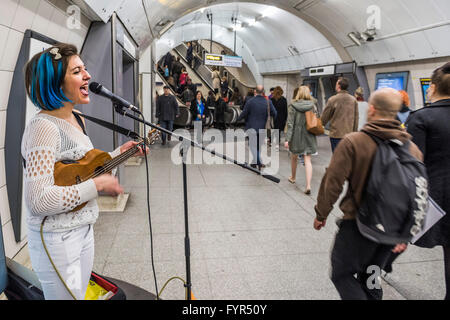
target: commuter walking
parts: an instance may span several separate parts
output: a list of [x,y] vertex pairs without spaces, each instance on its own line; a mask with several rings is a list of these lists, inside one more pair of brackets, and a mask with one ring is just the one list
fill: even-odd
[[293,101],[289,106],[285,147],[288,148],[291,154],[291,177],[288,178],[289,182],[295,183],[298,158],[299,155],[302,155],[305,163],[306,187],[304,193],[308,195],[311,193],[311,182],[313,170],[311,160],[311,155],[316,153],[317,145],[316,136],[307,131],[305,112],[310,111],[315,111],[315,105],[310,93],[308,86],[301,86],[297,92],[297,95]]
[[246,118],[246,126],[245,128],[249,137],[250,150],[253,156],[253,160],[251,166],[254,168],[258,167],[260,169],[266,166],[261,161],[260,152],[261,146],[265,139],[260,139],[259,134],[259,130],[265,129],[266,123],[268,116],[268,106],[270,110],[270,115],[275,119],[277,115],[277,112],[271,101],[264,97],[264,88],[262,85],[258,85],[255,90],[256,96],[247,102],[243,111],[236,121],[238,122]]
[[207,106],[206,101],[203,96],[201,91],[197,91],[196,96],[191,103],[190,110],[193,117],[193,121],[201,121],[202,123],[202,131],[206,130],[205,129],[205,126],[206,118],[210,116],[210,112]]
[[354,95],[357,101],[358,105],[358,132],[363,127],[367,120],[367,114],[368,104],[364,99],[364,92],[362,88],[358,87]]
[[347,134],[352,132],[357,131],[359,118],[358,105],[356,99],[348,93],[349,82],[347,78],[342,78],[337,81],[335,89],[337,94],[330,98],[327,103],[326,107],[322,114],[321,119],[324,126],[329,122],[330,124],[330,133],[329,133],[332,150],[333,152],[342,138]]
[[[179,108],[178,103],[176,99],[170,92],[169,86],[164,86],[164,94],[158,97],[156,105],[156,113],[155,115],[158,120],[161,127],[170,131],[173,131],[173,125],[175,118],[179,116]],[[166,145],[166,133],[162,133],[162,145]],[[170,142],[170,135],[169,140]]]
[[[279,130],[278,141],[278,146],[281,140],[281,136],[285,128],[288,115],[287,106],[287,101],[283,94],[283,89],[278,86],[274,90],[271,100],[277,112],[277,115],[274,122],[274,129]],[[271,135],[268,136],[271,142]]]
[[442,246],[444,254],[444,263],[446,290],[445,300],[450,300],[450,164],[450,127],[448,122],[450,118],[450,62],[434,71],[431,80],[431,84],[428,90],[428,96],[432,103],[427,107],[411,112],[409,119],[407,121],[407,131],[413,136],[413,140],[424,154],[426,168],[429,179],[429,195],[447,214],[418,240],[415,245],[426,248],[432,248],[435,246]]
[[395,139],[404,143],[409,143],[409,153],[418,160],[422,160],[422,154],[416,145],[410,141],[411,137],[394,118],[401,107],[402,103],[400,94],[394,89],[386,88],[374,92],[369,99],[368,122],[361,131],[346,135],[339,144],[334,153],[330,163],[322,180],[315,208],[316,216],[314,223],[314,229],[319,230],[326,225],[327,219],[343,189],[344,181],[348,181],[348,190],[340,204],[340,208],[344,214],[343,219],[338,221],[339,229],[337,233],[331,255],[331,279],[342,299],[381,299],[382,291],[380,287],[368,288],[367,279],[373,273],[367,273],[368,267],[374,265],[381,270],[392,252],[403,252],[406,248],[405,243],[394,246],[379,244],[368,239],[360,233],[356,221],[359,207],[362,203],[362,198],[366,184],[377,149],[377,144],[368,134],[375,136],[383,141]]

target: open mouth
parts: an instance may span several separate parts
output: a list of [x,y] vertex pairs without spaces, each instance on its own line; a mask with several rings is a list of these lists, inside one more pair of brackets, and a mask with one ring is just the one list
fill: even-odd
[[89,96],[88,88],[88,84],[86,84],[82,86],[81,85],[80,90],[81,94],[86,97]]

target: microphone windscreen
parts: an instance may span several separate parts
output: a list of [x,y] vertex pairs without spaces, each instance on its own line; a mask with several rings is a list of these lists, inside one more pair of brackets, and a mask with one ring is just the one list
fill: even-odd
[[102,87],[99,83],[95,82],[91,82],[89,85],[89,87],[90,91],[91,91],[97,94],[101,92],[101,89]]

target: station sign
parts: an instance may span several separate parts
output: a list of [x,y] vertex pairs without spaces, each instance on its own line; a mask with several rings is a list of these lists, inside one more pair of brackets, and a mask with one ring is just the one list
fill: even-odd
[[242,66],[242,57],[238,56],[234,56],[215,54],[206,53],[205,55],[204,62],[205,65],[220,66],[227,67],[232,67],[241,68]]

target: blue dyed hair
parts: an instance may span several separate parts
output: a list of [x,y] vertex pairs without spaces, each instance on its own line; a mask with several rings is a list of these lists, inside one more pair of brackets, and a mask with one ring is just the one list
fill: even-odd
[[[27,64],[25,74],[25,83],[28,95],[34,105],[43,110],[55,110],[61,108],[65,102],[73,102],[65,96],[61,88],[67,68],[69,58],[77,53],[76,47],[68,44],[60,44],[35,55]],[[61,58],[57,60],[54,59],[54,55],[49,51],[55,47],[59,49],[59,53],[61,54]]]

